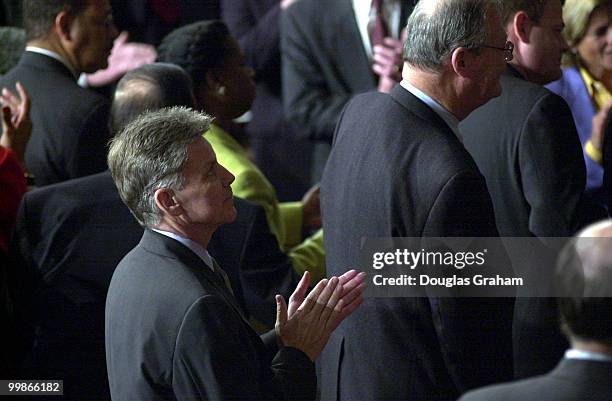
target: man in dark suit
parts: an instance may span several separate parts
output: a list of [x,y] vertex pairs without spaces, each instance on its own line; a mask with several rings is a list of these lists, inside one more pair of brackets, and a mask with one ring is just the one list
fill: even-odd
[[315,384],[313,360],[318,356],[335,327],[360,303],[361,275],[350,274],[320,282],[306,298],[309,274],[304,275],[293,295],[288,309],[282,296],[277,296],[277,329],[262,341],[244,319],[237,305],[227,276],[207,251],[208,243],[218,226],[232,222],[236,216],[230,185],[234,177],[217,162],[214,152],[202,135],[208,128],[210,117],[184,108],[176,107],[140,115],[114,138],[109,151],[108,164],[122,199],[146,230],[139,244],[119,264],[113,275],[106,302],[106,349],[110,388],[113,399],[315,399]]
[[[337,127],[331,154],[322,179],[322,209],[328,274],[335,275],[356,264],[363,238],[392,237],[497,236],[492,206],[482,175],[458,138],[457,123],[484,102],[500,94],[499,77],[511,52],[500,52],[494,48],[504,48],[505,36],[494,3],[480,0],[443,0],[432,7],[430,2],[420,1],[408,20],[402,83],[387,94],[373,93],[356,96],[345,108]],[[326,349],[321,364],[322,400],[384,399],[421,400],[453,400],[467,388],[511,378],[510,326],[512,303],[493,299],[419,298],[367,298],[360,310],[342,325]]]
[[465,146],[472,155],[486,179],[494,204],[498,229],[503,236],[536,236],[540,237],[571,236],[579,229],[581,196],[585,188],[585,169],[578,137],[572,115],[567,105],[560,97],[541,86],[561,77],[560,59],[563,52],[568,49],[562,33],[563,24],[561,0],[513,0],[504,2],[504,23],[509,38],[515,45],[515,55],[501,79],[503,91],[501,96],[475,111],[461,125]]
[[[64,395],[66,399],[109,399],[104,348],[104,305],[111,278],[117,264],[141,239],[143,231],[120,199],[109,172],[98,174],[53,185],[28,193],[22,202],[15,234],[16,245],[12,250],[19,260],[14,273],[20,277],[28,276],[26,281],[39,277],[42,282],[36,293],[34,309],[25,319],[35,330],[35,345],[21,372],[29,377],[60,378],[64,380]],[[249,319],[254,317],[270,326],[274,321],[274,294],[290,295],[298,281],[287,256],[280,251],[275,238],[268,228],[262,208],[241,199],[234,199],[239,216],[234,223],[221,227],[209,245],[210,254],[225,267],[240,309]],[[19,282],[13,276],[11,283]]]
[[612,287],[612,223],[605,221],[591,226],[583,231],[576,240],[567,243],[558,261],[555,277],[560,312],[563,330],[570,340],[571,346],[559,364],[551,371],[545,375],[506,384],[493,386],[471,392],[462,397],[460,401],[503,401],[526,400],[551,401],[606,401],[612,399],[612,302],[610,291]]
[[[502,236],[531,237],[560,237],[573,235],[582,223],[583,194],[585,187],[585,167],[580,143],[571,112],[565,101],[542,86],[561,77],[560,59],[567,46],[563,35],[562,0],[508,0],[503,2],[503,18],[509,40],[515,44],[515,55],[501,79],[502,95],[472,113],[460,126],[465,146],[472,156],[486,180],[493,202],[498,230]],[[514,332],[515,374],[519,378],[547,372],[556,364],[567,344],[557,329],[554,299],[526,298],[539,294],[527,293],[522,289],[516,306]],[[551,282],[552,272],[537,265],[525,266],[517,263],[515,267],[520,274],[538,274],[541,283]],[[540,255],[546,250],[539,247],[529,252]],[[554,262],[549,260],[541,262],[545,267]],[[536,338],[546,338],[544,345]]]
[[[212,254],[225,266],[239,303],[253,319],[267,327],[271,327],[274,323],[275,302],[274,297],[275,293],[289,294],[298,282],[297,274],[291,271],[293,267],[288,255],[282,252],[275,237],[271,237],[264,210],[240,199],[237,203],[239,208],[244,208],[244,214],[233,224],[222,226],[210,244]],[[195,103],[193,95],[192,82],[188,74],[180,66],[164,63],[154,63],[141,67],[126,74],[118,84],[112,107],[111,121],[114,132],[119,132],[137,116],[147,110],[157,110],[164,107],[175,106],[185,106],[193,108]]]
[[310,175],[312,146],[306,139],[297,137],[292,127],[284,118],[281,96],[281,74],[280,25],[281,13],[296,0],[222,0],[222,16],[233,36],[238,39],[247,64],[255,70],[256,94],[251,110],[253,119],[245,127],[256,164],[273,185],[280,201],[292,201],[301,199],[310,186]]
[[[24,306],[25,296],[37,289],[32,311],[20,311],[19,315],[30,328],[35,328],[35,346],[22,369],[26,377],[63,378],[65,399],[109,399],[104,348],[104,303],[112,274],[122,257],[138,244],[143,231],[121,200],[109,172],[98,174],[53,185],[28,193],[21,204],[12,252],[19,261],[16,268],[12,269],[11,285],[28,285],[27,289],[11,287],[16,305]],[[238,215],[236,222],[220,227],[207,249],[225,267],[240,309],[248,317],[271,328],[275,319],[275,294],[290,295],[298,281],[287,255],[280,251],[276,237],[270,232],[263,208],[240,199],[234,199]],[[117,130],[146,109],[156,109],[170,105],[193,106],[189,78],[181,68],[174,65],[156,63],[141,67],[129,73],[120,81],[114,104],[114,121]],[[25,343],[29,331],[23,326]]]
[[[394,83],[401,79],[401,29],[416,0],[388,0],[381,2],[387,25],[387,41],[375,48],[368,34],[371,1],[335,0],[309,0],[296,2],[289,7],[281,18],[282,79],[285,116],[294,125],[297,134],[316,142],[312,164],[313,181],[317,182],[320,178],[328,156],[334,130],[342,109],[353,95],[377,89],[388,93]],[[374,74],[374,66],[380,67],[378,76]]]
[[18,81],[27,87],[32,101],[31,115],[34,127],[26,153],[26,165],[30,173],[34,175],[36,185],[41,186],[103,171],[105,167],[106,143],[110,137],[107,125],[109,103],[102,96],[78,86],[77,81],[80,73],[92,73],[107,66],[107,60],[117,33],[112,21],[111,9],[108,0],[96,1],[77,1],[25,0],[24,5],[24,20],[27,38],[27,47],[18,64],[5,75],[0,82],[0,86],[12,88]]

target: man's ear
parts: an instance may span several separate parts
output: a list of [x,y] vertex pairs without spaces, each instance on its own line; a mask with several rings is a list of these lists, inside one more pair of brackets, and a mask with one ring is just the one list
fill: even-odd
[[54,30],[61,40],[66,41],[70,41],[72,38],[72,34],[71,29],[74,21],[74,17],[66,11],[62,11],[56,15],[54,23]]
[[456,75],[463,77],[472,77],[472,67],[474,60],[474,54],[468,49],[463,47],[459,47],[453,51],[449,60],[451,67],[454,71]]
[[527,14],[527,13],[523,11],[518,11],[514,16],[511,23],[512,25],[512,30],[517,39],[524,43],[530,43],[530,36],[531,30],[534,25],[534,23]]
[[155,191],[154,197],[156,205],[162,212],[164,214],[171,216],[178,216],[182,214],[183,210],[181,204],[177,200],[172,190],[167,188],[160,188]]

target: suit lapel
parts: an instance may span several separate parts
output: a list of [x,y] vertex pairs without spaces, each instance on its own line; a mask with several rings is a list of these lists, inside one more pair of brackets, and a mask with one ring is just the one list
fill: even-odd
[[226,287],[222,278],[216,276],[209,266],[206,265],[203,260],[187,247],[178,241],[148,229],[146,229],[140,243],[147,251],[165,256],[171,258],[176,259],[187,268],[201,280],[208,282],[215,290],[216,294],[224,299],[236,312],[247,325],[249,325],[244,316],[242,311],[238,305],[236,300]]

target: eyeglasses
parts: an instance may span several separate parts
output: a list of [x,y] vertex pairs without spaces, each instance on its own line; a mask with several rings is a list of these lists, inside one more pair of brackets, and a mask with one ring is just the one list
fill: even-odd
[[503,48],[494,46],[486,45],[480,45],[479,47],[485,48],[489,48],[503,51],[504,53],[504,58],[506,62],[510,62],[513,58],[513,55],[514,45],[511,41],[507,41],[504,47]]

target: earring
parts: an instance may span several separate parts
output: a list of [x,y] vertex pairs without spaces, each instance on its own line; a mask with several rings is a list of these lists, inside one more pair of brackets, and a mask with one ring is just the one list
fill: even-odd
[[224,96],[226,91],[226,90],[225,86],[221,85],[219,85],[216,90],[217,94],[220,96]]

